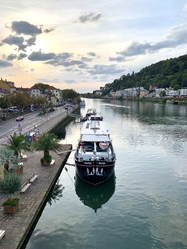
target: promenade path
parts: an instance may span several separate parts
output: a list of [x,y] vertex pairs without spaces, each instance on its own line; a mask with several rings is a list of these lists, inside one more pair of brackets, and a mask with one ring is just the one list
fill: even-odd
[[[64,151],[66,152],[60,155],[54,152],[49,152],[55,160],[55,164],[52,166],[42,166],[39,159],[43,156],[43,152],[26,152],[23,154],[27,154],[27,161],[22,162],[24,166],[22,176],[22,184],[29,180],[35,173],[38,177],[30,186],[25,193],[16,192],[13,196],[20,198],[20,203],[19,210],[13,215],[3,214],[3,208],[1,205],[7,198],[9,196],[0,192],[0,230],[5,230],[5,235],[0,241],[0,249],[24,249],[24,243],[31,229],[36,222],[39,215],[43,209],[48,195],[50,191],[56,182],[70,154],[72,147],[69,143],[68,144],[62,145],[60,151]],[[50,130],[58,123],[64,119],[67,115],[67,113],[63,113],[39,125],[40,133],[45,132]]]

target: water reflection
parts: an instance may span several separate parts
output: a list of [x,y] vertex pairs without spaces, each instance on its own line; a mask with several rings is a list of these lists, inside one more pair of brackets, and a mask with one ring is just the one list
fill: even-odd
[[100,208],[106,203],[107,203],[114,193],[115,191],[115,183],[116,185],[115,176],[115,172],[108,180],[101,184],[94,186],[90,184],[83,181],[76,175],[75,180],[75,190],[77,195],[83,203],[85,205],[91,208],[96,212]]
[[60,200],[61,196],[62,198],[62,193],[64,189],[64,186],[63,188],[62,184],[59,183],[59,180],[58,180],[55,185],[48,197],[47,200],[48,204],[49,202],[50,207],[54,201],[56,204],[56,201]]

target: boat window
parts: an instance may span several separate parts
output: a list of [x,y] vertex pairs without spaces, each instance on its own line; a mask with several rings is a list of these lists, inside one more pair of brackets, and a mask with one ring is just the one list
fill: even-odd
[[109,143],[107,142],[100,142],[98,147],[103,151],[106,151],[109,147]]
[[104,150],[102,149],[101,148],[99,145],[99,142],[97,142],[96,145],[96,151],[98,152],[102,152]]
[[85,142],[83,143],[82,144],[82,149],[88,152],[94,151],[94,143],[92,142]]

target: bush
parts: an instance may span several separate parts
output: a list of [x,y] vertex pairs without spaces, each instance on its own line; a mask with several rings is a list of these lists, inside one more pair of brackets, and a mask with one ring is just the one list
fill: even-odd
[[13,194],[17,191],[20,190],[21,186],[21,179],[20,175],[8,173],[5,174],[3,179],[0,179],[0,187],[1,191],[11,194]]
[[10,198],[6,200],[2,205],[3,206],[16,206],[19,202],[19,198]]

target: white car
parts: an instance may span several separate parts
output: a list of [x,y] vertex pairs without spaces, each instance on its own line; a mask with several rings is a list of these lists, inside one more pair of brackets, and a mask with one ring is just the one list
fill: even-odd
[[20,121],[24,120],[24,117],[22,116],[20,116],[16,118],[16,121]]

